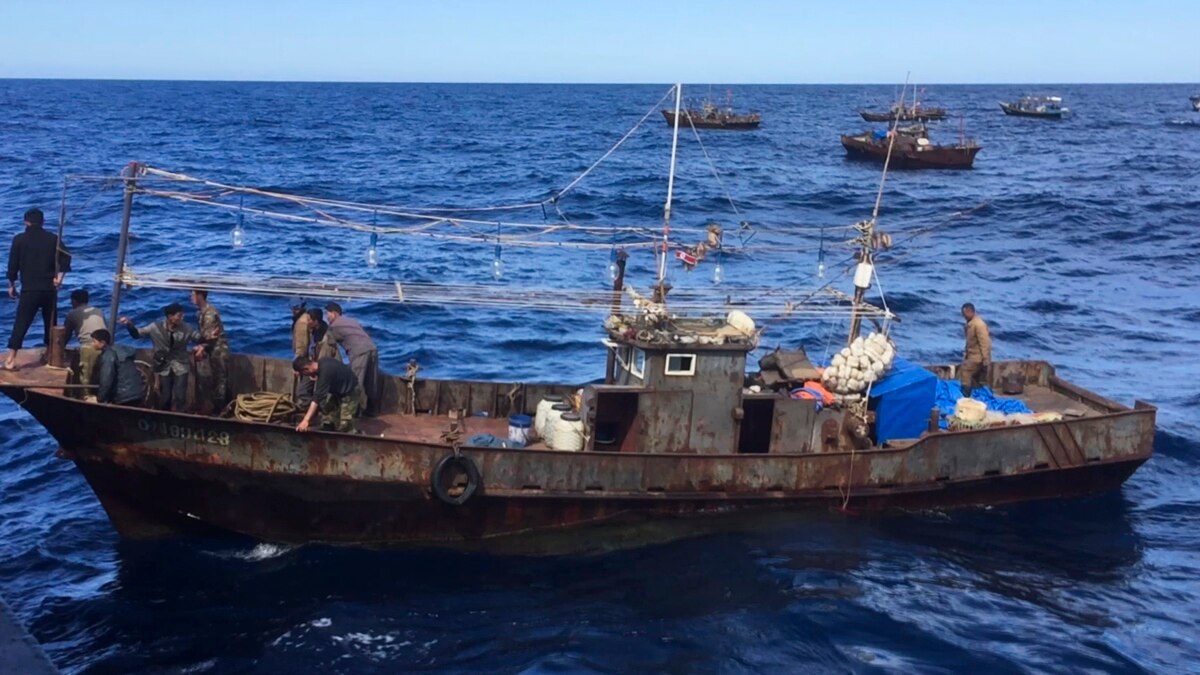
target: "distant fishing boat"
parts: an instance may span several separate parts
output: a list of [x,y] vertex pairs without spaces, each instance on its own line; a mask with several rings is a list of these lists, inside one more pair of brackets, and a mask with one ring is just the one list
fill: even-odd
[[900,104],[892,107],[888,112],[876,112],[860,111],[861,117],[866,121],[875,122],[906,121],[916,121],[921,122],[943,120],[946,115],[946,109],[938,107],[926,107],[918,105],[910,106]]
[[1190,96],[1190,101],[1194,111],[1200,112],[1200,95]]
[[1016,116],[1052,119],[1060,119],[1070,111],[1067,107],[1062,106],[1062,98],[1058,96],[1025,96],[1014,102],[999,102],[1000,107],[1007,115]]
[[[761,122],[761,114],[753,111],[743,114],[735,113],[732,107],[732,93],[727,93],[725,106],[721,107],[709,100],[704,101],[699,109],[691,108],[680,112],[680,126],[690,125],[695,128],[739,130],[750,130],[757,129]],[[669,126],[675,126],[675,111],[663,109],[662,113]]]
[[918,100],[917,93],[914,88],[912,105],[906,104],[903,99],[892,105],[888,111],[880,112],[860,111],[860,115],[865,121],[874,122],[923,122],[940,120],[945,118],[946,112],[945,108],[922,106]]
[[962,138],[958,144],[938,145],[931,142],[924,124],[910,127],[902,127],[891,132],[880,129],[856,135],[842,135],[841,141],[849,157],[856,159],[866,159],[881,162],[887,160],[891,145],[889,166],[897,168],[918,169],[966,169],[972,167],[975,156],[982,147],[976,141]]

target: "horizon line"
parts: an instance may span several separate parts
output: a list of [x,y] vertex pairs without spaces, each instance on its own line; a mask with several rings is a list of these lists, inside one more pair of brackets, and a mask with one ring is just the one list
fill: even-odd
[[[253,79],[139,77],[135,78],[117,77],[58,77],[0,76],[0,81],[123,82],[160,82],[289,84],[386,84],[397,85],[420,84],[443,85],[517,85],[522,86],[543,85],[590,86],[673,86],[675,82],[632,81],[624,82],[582,81],[506,81],[502,80],[484,81],[450,80],[336,80],[314,79]],[[1152,85],[1175,86],[1198,85],[1194,82],[1150,81],[1055,81],[999,82],[984,81],[980,82],[940,82],[920,83],[920,87],[943,86],[1091,85],[1125,86],[1134,85]],[[899,82],[723,82],[721,86],[900,86]],[[694,85],[716,83],[690,83]]]

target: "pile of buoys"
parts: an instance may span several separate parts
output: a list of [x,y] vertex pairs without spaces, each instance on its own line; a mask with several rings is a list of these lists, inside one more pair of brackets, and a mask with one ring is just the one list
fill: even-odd
[[879,379],[890,369],[895,358],[895,346],[884,334],[872,333],[866,337],[860,336],[832,358],[830,366],[823,373],[822,382],[827,389],[840,396],[853,396],[861,394],[873,383]]

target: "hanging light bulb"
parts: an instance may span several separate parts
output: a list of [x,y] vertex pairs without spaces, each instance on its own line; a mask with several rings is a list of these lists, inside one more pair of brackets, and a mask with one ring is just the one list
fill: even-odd
[[619,273],[619,267],[617,263],[617,252],[615,248],[611,250],[610,261],[607,267],[609,282],[611,283],[615,283]]
[[496,244],[494,258],[492,262],[492,274],[495,280],[499,280],[503,277],[503,263],[501,257],[501,245]]
[[231,244],[233,248],[238,249],[242,248],[245,244],[244,215],[242,208],[243,198],[239,196],[239,209],[236,223],[234,228],[231,233]]
[[720,284],[724,281],[723,264],[719,259],[714,267],[712,275],[712,282],[715,284]]
[[378,254],[377,249],[378,237],[378,233],[371,233],[370,242],[367,252],[366,262],[369,267],[374,268],[378,266]]
[[825,261],[824,236],[825,232],[824,226],[821,226],[818,258],[817,273],[818,279],[824,279],[826,270]]

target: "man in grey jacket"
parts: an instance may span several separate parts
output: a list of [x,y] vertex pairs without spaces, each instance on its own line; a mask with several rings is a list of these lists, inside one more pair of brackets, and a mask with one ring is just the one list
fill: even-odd
[[138,328],[126,317],[121,317],[117,322],[126,327],[133,339],[150,338],[153,347],[152,366],[158,378],[158,396],[157,409],[186,412],[187,402],[188,380],[194,354],[189,344],[201,346],[210,343],[214,339],[204,337],[194,328],[183,321],[184,309],[179,303],[172,303],[164,308],[165,319]]
[[108,328],[101,312],[89,304],[89,292],[85,289],[77,289],[71,293],[72,310],[66,315],[64,324],[68,340],[73,334],[79,338],[79,369],[77,375],[81,384],[92,384],[94,379],[95,365],[101,351],[93,345],[93,336],[95,331]]
[[357,378],[366,398],[365,415],[374,416],[379,414],[382,382],[378,371],[379,367],[378,351],[374,343],[357,320],[344,316],[342,307],[337,303],[331,302],[325,307],[328,326],[328,338],[339,345],[345,350],[351,369]]

